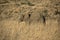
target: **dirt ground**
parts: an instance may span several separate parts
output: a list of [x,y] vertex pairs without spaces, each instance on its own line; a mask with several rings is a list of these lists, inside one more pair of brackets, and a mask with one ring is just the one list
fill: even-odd
[[0,40],[60,40],[60,0],[0,0]]

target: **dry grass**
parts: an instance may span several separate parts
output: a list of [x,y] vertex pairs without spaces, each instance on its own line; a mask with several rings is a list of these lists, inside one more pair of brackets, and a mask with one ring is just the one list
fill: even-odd
[[60,40],[60,30],[59,32],[60,28],[60,18],[59,20],[60,16],[60,3],[59,5],[60,1],[50,0],[18,0],[20,1],[16,0],[18,1],[14,0],[10,1],[12,0],[8,0],[8,2],[3,0],[0,0],[0,40]]

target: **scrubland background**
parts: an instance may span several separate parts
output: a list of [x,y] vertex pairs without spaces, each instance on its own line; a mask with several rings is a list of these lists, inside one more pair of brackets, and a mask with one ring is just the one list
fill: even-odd
[[0,40],[60,40],[60,0],[0,0]]

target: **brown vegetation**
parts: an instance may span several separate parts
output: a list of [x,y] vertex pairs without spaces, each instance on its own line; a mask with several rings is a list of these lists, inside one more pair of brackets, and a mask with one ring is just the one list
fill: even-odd
[[60,0],[0,0],[0,40],[60,40],[60,30],[59,32],[60,28]]

